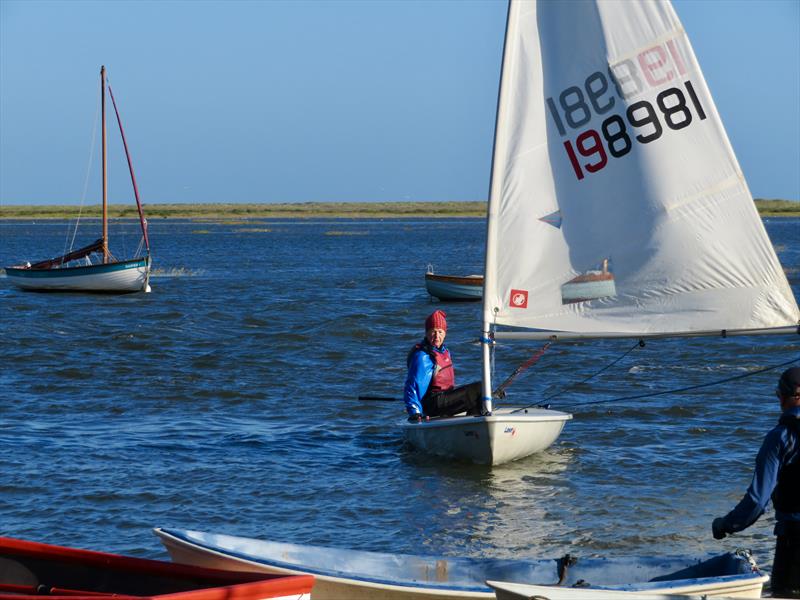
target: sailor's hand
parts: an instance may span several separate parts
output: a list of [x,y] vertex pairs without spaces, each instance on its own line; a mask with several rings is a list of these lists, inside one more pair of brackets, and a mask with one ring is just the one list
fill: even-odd
[[718,540],[725,538],[727,534],[724,529],[724,518],[715,518],[712,523],[712,533],[714,538]]
[[421,422],[423,419],[422,415],[418,413],[416,413],[408,417],[408,422],[415,423]]

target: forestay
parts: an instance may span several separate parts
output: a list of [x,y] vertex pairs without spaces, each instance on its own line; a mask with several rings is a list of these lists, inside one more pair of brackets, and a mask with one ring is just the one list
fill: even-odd
[[669,3],[617,0],[590,2],[512,1],[509,10],[490,195],[484,295],[484,322],[527,329],[523,337],[585,337],[701,334],[798,326],[798,307],[763,226],[684,29]]

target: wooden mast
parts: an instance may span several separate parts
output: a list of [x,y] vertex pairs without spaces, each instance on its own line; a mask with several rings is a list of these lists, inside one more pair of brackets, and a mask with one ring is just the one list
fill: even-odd
[[106,136],[105,99],[105,67],[101,65],[101,110],[102,144],[102,240],[103,264],[108,263],[109,254],[108,245],[107,204],[107,159]]

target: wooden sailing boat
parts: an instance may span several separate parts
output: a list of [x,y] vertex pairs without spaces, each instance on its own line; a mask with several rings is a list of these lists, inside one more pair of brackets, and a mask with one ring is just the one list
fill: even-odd
[[[669,1],[598,0],[575,2],[510,0],[495,135],[487,225],[482,326],[484,408],[492,417],[454,417],[403,426],[410,442],[432,453],[496,463],[540,449],[555,440],[554,427],[564,413],[537,411],[543,423],[537,425],[521,410],[492,411],[491,355],[495,340],[551,340],[623,337],[640,338],[798,332],[800,311],[764,228],[686,34]],[[569,283],[596,283],[605,287],[590,298],[564,293]],[[531,427],[519,427],[514,419],[524,419]]]
[[429,265],[425,277],[425,281],[426,289],[430,295],[443,301],[476,301],[480,300],[482,296],[483,276],[478,274],[464,276],[454,275],[444,275],[434,273],[432,265]]
[[149,280],[151,260],[147,226],[139,196],[131,159],[119,114],[110,85],[108,91],[113,104],[128,164],[139,216],[144,254],[130,260],[116,260],[109,250],[107,194],[106,101],[107,82],[105,67],[101,67],[100,78],[102,142],[102,237],[89,245],[56,258],[44,260],[31,264],[5,267],[6,276],[20,288],[38,291],[82,291],[119,293],[143,291],[150,292]]

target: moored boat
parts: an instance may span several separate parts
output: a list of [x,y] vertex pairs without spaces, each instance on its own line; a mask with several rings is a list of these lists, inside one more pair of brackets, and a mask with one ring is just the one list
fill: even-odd
[[458,598],[495,599],[495,593],[485,580],[542,585],[544,589],[573,593],[558,597],[572,600],[592,598],[585,592],[594,590],[617,593],[644,591],[650,594],[698,594],[713,596],[738,595],[742,597],[758,597],[768,576],[761,572],[747,553],[729,553],[704,560],[685,558],[575,558],[568,555],[560,559],[503,559],[391,554],[292,544],[195,531],[156,528],[155,531],[175,562],[219,569],[250,570],[284,574],[307,573],[316,576],[311,600],[341,599],[424,600],[454,600]]
[[[73,266],[62,266],[50,268],[35,265],[6,267],[6,275],[14,284],[23,289],[35,291],[71,291],[124,293],[128,292],[149,291],[149,275],[151,260],[149,256],[123,261]],[[65,260],[64,265],[69,263]]]
[[427,291],[430,295],[443,301],[479,301],[482,297],[483,279],[483,275],[471,275],[461,276],[434,274],[430,268],[425,275],[425,283]]
[[[146,222],[138,191],[130,154],[114,96],[108,83],[105,67],[101,67],[100,82],[102,141],[102,237],[89,245],[55,258],[5,267],[6,277],[21,289],[35,291],[76,291],[114,293],[150,292],[149,280],[151,267],[150,248]],[[115,258],[109,248],[106,122],[106,88],[112,101],[127,161],[137,207],[142,236],[135,258],[124,260]]]
[[603,259],[601,268],[590,270],[575,277],[561,286],[562,303],[566,304],[582,302],[603,298],[608,298],[616,296],[616,291],[613,273],[608,268],[609,263],[608,259]]
[[148,598],[163,600],[222,600],[234,598],[238,600],[308,600],[314,583],[313,576],[305,575],[282,576],[273,574],[225,571],[53,545],[4,537],[0,537],[0,600],[23,600],[43,597],[63,597],[72,600],[96,600],[111,596],[116,600]]

